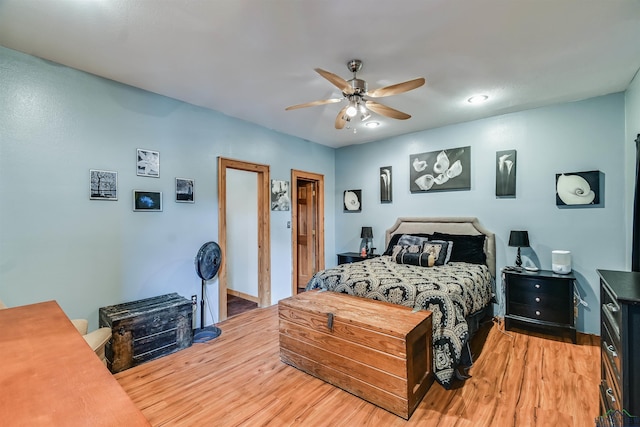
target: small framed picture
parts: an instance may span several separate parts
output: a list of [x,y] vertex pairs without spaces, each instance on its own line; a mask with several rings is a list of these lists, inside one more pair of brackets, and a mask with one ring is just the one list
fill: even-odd
[[175,201],[181,203],[194,203],[194,179],[176,178],[176,197]]
[[117,172],[101,170],[90,170],[90,200],[109,200],[113,201],[117,200]]
[[380,203],[392,203],[392,166],[384,166],[380,168]]
[[271,180],[271,211],[290,211],[289,181],[281,180]]
[[143,149],[137,149],[137,175],[139,176],[154,177],[158,178],[160,176],[159,173],[160,160],[159,159],[159,152]]
[[343,199],[344,205],[344,212],[361,212],[362,206],[361,208],[362,192],[361,188],[356,190],[348,190],[344,191]]
[[149,191],[133,190],[133,211],[162,211],[162,192],[153,192]]

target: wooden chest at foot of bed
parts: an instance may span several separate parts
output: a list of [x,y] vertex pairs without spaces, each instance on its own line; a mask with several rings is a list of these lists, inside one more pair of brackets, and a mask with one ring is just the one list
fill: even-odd
[[193,314],[191,301],[176,293],[100,308],[99,313],[99,327],[110,327],[112,331],[112,339],[106,344],[105,351],[108,368],[112,373],[116,373],[144,362],[191,346],[193,338],[192,325]]
[[281,360],[286,363],[349,392],[404,418],[409,418],[433,382],[432,365],[432,320],[430,311],[413,312],[410,308],[388,303],[331,292],[310,291],[279,301],[279,335]]

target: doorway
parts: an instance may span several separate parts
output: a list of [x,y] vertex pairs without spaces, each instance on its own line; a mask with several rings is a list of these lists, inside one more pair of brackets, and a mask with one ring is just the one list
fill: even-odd
[[219,242],[223,255],[223,261],[218,273],[219,289],[219,321],[225,320],[228,316],[227,302],[229,293],[234,297],[239,296],[237,291],[228,290],[228,263],[225,258],[228,253],[229,242],[228,237],[233,240],[233,236],[228,236],[228,200],[227,195],[228,171],[240,171],[247,172],[256,177],[255,191],[251,192],[257,206],[256,215],[250,219],[251,224],[247,224],[247,228],[253,228],[257,230],[255,243],[256,258],[257,290],[258,296],[256,301],[258,307],[266,307],[271,304],[270,239],[270,174],[269,165],[265,165],[218,157],[218,214],[219,222],[218,226]]
[[316,272],[324,268],[325,263],[324,254],[324,175],[296,170],[292,170],[291,180],[292,188],[292,294],[295,295],[304,290],[307,283]]

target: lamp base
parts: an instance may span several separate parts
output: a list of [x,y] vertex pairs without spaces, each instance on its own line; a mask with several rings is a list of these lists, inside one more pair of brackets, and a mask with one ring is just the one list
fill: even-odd
[[520,247],[518,247],[517,250],[517,254],[515,262],[516,267],[520,267],[519,268],[522,266],[521,251]]

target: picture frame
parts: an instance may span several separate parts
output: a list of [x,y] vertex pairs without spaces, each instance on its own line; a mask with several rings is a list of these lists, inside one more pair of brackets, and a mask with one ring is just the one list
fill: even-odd
[[604,207],[604,198],[602,193],[604,180],[603,174],[598,170],[591,171],[560,173],[555,176],[556,204],[559,208],[573,208],[600,207]]
[[343,198],[344,208],[344,212],[361,212],[362,208],[361,199],[362,201],[362,189],[356,190],[348,190],[344,191]]
[[160,156],[158,151],[154,151],[145,149],[137,149],[137,176],[154,177],[159,179],[160,173]]
[[380,203],[392,203],[392,166],[384,166],[380,168]]
[[181,178],[175,177],[175,201],[178,203],[194,203],[194,180],[186,178]]
[[117,189],[117,171],[97,170],[92,169],[90,172],[90,184],[89,188],[90,192],[90,200],[101,200],[116,201],[118,200]]
[[283,180],[271,180],[271,211],[290,211],[290,202],[289,187],[290,189],[289,181]]
[[162,192],[152,191],[133,190],[133,210],[137,212],[158,212],[162,211]]
[[419,193],[439,191],[468,190],[471,188],[471,146],[440,150],[409,155],[410,179],[410,193]]
[[516,183],[517,161],[517,151],[513,149],[511,150],[496,151],[496,190],[495,195],[499,198],[516,198]]

